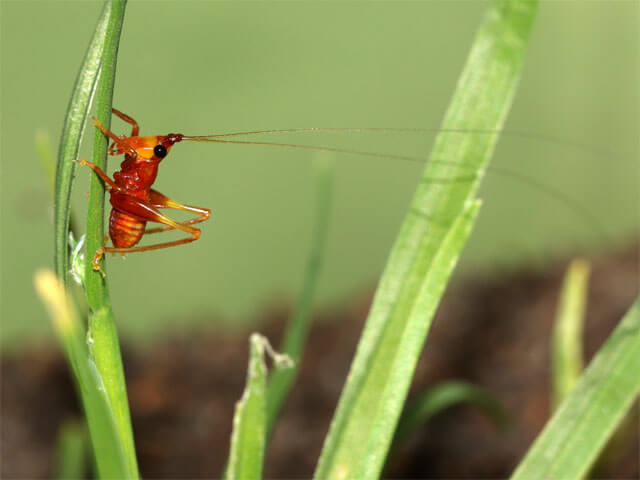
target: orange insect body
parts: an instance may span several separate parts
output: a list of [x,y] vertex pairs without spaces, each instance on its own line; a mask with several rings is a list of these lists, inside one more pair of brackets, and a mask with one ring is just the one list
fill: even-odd
[[[120,171],[114,173],[113,177],[116,185],[124,190],[127,196],[132,196],[149,203],[151,188],[157,176],[159,164],[164,157],[160,157],[154,153],[154,148],[158,146],[165,148],[158,153],[168,153],[172,145],[182,139],[182,135],[175,135],[124,138],[124,142],[136,152],[136,157],[126,151],[120,151],[115,143],[111,154],[115,154],[125,153],[125,159],[120,166]],[[113,207],[110,215],[109,228],[109,235],[115,247],[126,248],[136,245],[142,238],[147,220],[143,217],[128,213],[126,198],[120,193],[113,191],[109,199]]]
[[[109,235],[114,246],[99,248],[93,260],[93,268],[101,271],[99,263],[104,253],[111,252],[129,253],[170,247],[192,242],[199,238],[200,230],[190,225],[207,220],[210,216],[210,209],[185,205],[171,199],[151,188],[156,179],[160,162],[167,156],[173,145],[185,137],[181,134],[170,134],[162,136],[138,136],[139,128],[135,120],[113,108],[113,113],[133,125],[131,136],[117,136],[109,131],[96,120],[94,124],[114,142],[109,148],[109,155],[125,154],[125,159],[120,166],[120,171],[114,173],[112,181],[98,166],[84,160],[79,162],[91,168],[100,176],[109,192],[112,209],[109,222]],[[146,246],[136,247],[145,233],[156,233],[176,229],[191,234],[188,238]],[[182,222],[178,222],[160,212],[160,209],[175,209],[197,213],[198,217]],[[151,229],[144,229],[149,221],[161,223],[163,227]]]

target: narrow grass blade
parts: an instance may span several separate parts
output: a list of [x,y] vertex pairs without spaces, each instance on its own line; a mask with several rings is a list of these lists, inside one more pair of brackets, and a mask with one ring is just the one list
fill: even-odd
[[276,368],[283,366],[290,367],[291,361],[289,357],[273,352],[266,338],[258,334],[252,334],[250,338],[250,348],[249,363],[246,386],[241,399],[236,405],[233,423],[233,429],[230,454],[225,477],[230,480],[240,479],[244,480],[261,479],[266,440],[267,427],[266,422],[266,401],[267,369],[265,361],[265,351],[273,357]]
[[315,174],[316,202],[314,212],[314,223],[311,250],[308,260],[301,292],[294,314],[284,336],[281,352],[291,357],[296,364],[290,369],[280,369],[275,371],[269,380],[267,395],[267,433],[271,433],[283,404],[286,400],[293,384],[296,380],[302,355],[312,321],[311,308],[322,265],[329,220],[329,215],[331,204],[331,187],[333,175],[333,162],[321,157],[314,162]]
[[[87,169],[91,179],[86,231],[86,265],[84,283],[90,310],[88,338],[94,360],[103,380],[127,459],[129,477],[138,478],[138,471],[123,369],[116,326],[106,282],[100,273],[93,270],[91,261],[97,249],[103,246],[104,238],[104,187],[97,176]],[[112,102],[118,49],[126,5],[126,0],[112,0],[109,20],[106,31],[100,78],[97,89],[96,108],[97,119],[106,127],[110,127]],[[93,163],[103,169],[105,168],[108,142],[105,136],[95,128]]]
[[55,478],[63,480],[69,480],[85,478],[86,459],[87,455],[87,440],[86,430],[84,424],[76,420],[71,420],[63,423],[58,434],[56,459]]
[[75,161],[78,154],[88,114],[95,91],[101,63],[106,32],[111,10],[111,3],[107,0],[77,76],[66,114],[59,147],[55,183],[54,236],[54,261],[56,274],[66,285],[69,268],[68,249],[67,245],[70,216],[70,197],[76,166]]
[[542,479],[578,479],[583,478],[614,431],[640,393],[640,299],[637,300],[598,352],[570,394],[560,406],[519,465],[511,478],[515,480]]
[[[315,473],[316,479],[375,478],[379,475],[408,390],[413,372],[440,297],[470,229],[478,207],[473,198],[497,140],[497,135],[471,136],[455,133],[460,129],[500,130],[513,99],[537,5],[535,1],[512,1],[493,2],[477,35],[442,127],[447,131],[438,135],[421,183],[391,253],[374,299],[373,305]],[[451,182],[430,182],[434,178],[452,178]]]
[[557,407],[570,392],[578,380],[583,368],[583,353],[582,349],[583,337],[583,329],[587,298],[590,267],[588,262],[579,259],[572,262],[566,275],[563,284],[558,311],[555,320],[552,344],[553,403]]
[[508,421],[508,415],[498,400],[488,392],[481,388],[466,382],[458,381],[448,381],[440,384],[422,393],[402,414],[392,444],[397,447],[414,431],[442,411],[457,404],[470,404],[479,408],[499,427],[504,427]]
[[130,478],[124,450],[120,440],[112,411],[104,387],[102,379],[88,353],[82,326],[64,287],[52,271],[39,271],[35,277],[35,288],[48,310],[75,377],[86,416],[94,452],[96,452],[96,463],[100,478]]

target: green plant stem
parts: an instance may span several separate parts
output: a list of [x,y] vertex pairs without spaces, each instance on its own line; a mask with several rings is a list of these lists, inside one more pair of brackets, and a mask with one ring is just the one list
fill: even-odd
[[[93,270],[91,261],[97,249],[103,247],[104,237],[104,187],[98,176],[92,173],[91,180],[86,232],[86,249],[87,255],[85,285],[90,310],[88,340],[93,357],[99,372],[102,376],[125,453],[131,477],[138,477],[138,472],[123,368],[115,322],[106,281],[100,273]],[[112,0],[111,5],[111,14],[108,25],[103,55],[101,77],[98,85],[96,102],[97,118],[106,128],[110,127],[111,112],[118,48],[125,10],[126,0]],[[93,155],[93,163],[103,169],[105,168],[108,142],[106,137],[96,128]]]

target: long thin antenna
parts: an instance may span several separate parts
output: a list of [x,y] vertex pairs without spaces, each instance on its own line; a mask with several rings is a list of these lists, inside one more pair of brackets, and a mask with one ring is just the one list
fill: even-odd
[[196,137],[184,136],[182,140],[227,144],[237,144],[246,145],[267,146],[307,150],[346,154],[401,160],[422,163],[426,162],[424,158],[389,154],[385,154],[377,152],[362,151],[322,146],[316,146],[295,144],[283,143],[263,142],[236,140],[225,140],[214,137]]
[[[584,205],[562,192],[525,176],[517,172],[499,167],[487,166],[486,170],[516,180],[559,200],[576,215],[586,221],[590,227],[595,227],[603,240],[608,240],[608,236],[604,227],[597,217]],[[323,146],[316,146],[282,143],[246,141],[240,140],[226,140],[216,136],[184,136],[183,140],[212,143],[246,145],[265,146],[337,153],[391,159],[422,163],[426,162],[425,158],[380,153],[376,152],[353,150]],[[465,167],[464,163],[448,160],[430,160],[431,163]],[[438,181],[451,182],[472,180],[467,177],[454,178],[440,178]],[[304,129],[313,132],[316,129]],[[230,133],[223,136],[235,136]],[[277,132],[271,130],[264,133]]]
[[241,136],[280,134],[315,133],[434,133],[451,133],[485,135],[503,135],[550,144],[570,147],[590,154],[597,157],[617,157],[616,153],[610,150],[602,149],[592,145],[572,140],[564,139],[553,135],[534,133],[524,131],[507,129],[456,129],[403,127],[399,128],[391,127],[312,127],[308,128],[297,128],[262,130],[232,132],[200,136],[186,137],[193,140],[202,141],[209,139],[218,139]]

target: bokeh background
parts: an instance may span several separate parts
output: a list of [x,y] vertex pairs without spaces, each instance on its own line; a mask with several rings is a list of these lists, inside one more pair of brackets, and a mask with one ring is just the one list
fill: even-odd
[[[114,105],[140,121],[143,135],[176,132],[195,135],[245,130],[308,127],[438,127],[486,6],[486,2],[166,2],[132,1],[128,5],[120,48]],[[553,136],[559,142],[545,143],[516,136],[502,136],[492,164],[531,180],[525,183],[490,171],[481,193],[486,203],[459,270],[494,273],[524,265],[537,268],[553,258],[633,243],[638,225],[639,34],[636,2],[542,2],[519,90],[506,129]],[[311,238],[313,198],[313,153],[258,147],[180,144],[163,163],[156,188],[181,202],[210,207],[214,213],[197,244],[109,260],[109,277],[115,313],[124,336],[146,339],[218,317],[230,325],[242,323],[272,302],[293,300],[300,283]],[[101,2],[4,1],[0,2],[1,96],[1,296],[2,340],[5,350],[50,337],[50,326],[31,286],[34,270],[52,265],[51,195],[35,151],[34,139],[37,129],[48,131],[56,149],[72,85],[102,6]],[[338,155],[336,160],[332,215],[324,267],[317,299],[318,308],[339,304],[376,282],[423,167],[394,160]],[[293,136],[270,139],[427,157],[434,136],[425,134],[351,135]],[[79,219],[85,216],[89,170],[79,170],[73,205]],[[531,183],[540,183],[583,205],[590,214],[582,215]],[[127,134],[130,128],[114,118],[113,130]],[[87,134],[82,155],[89,156],[91,135]],[[121,161],[110,159],[110,172]]]

